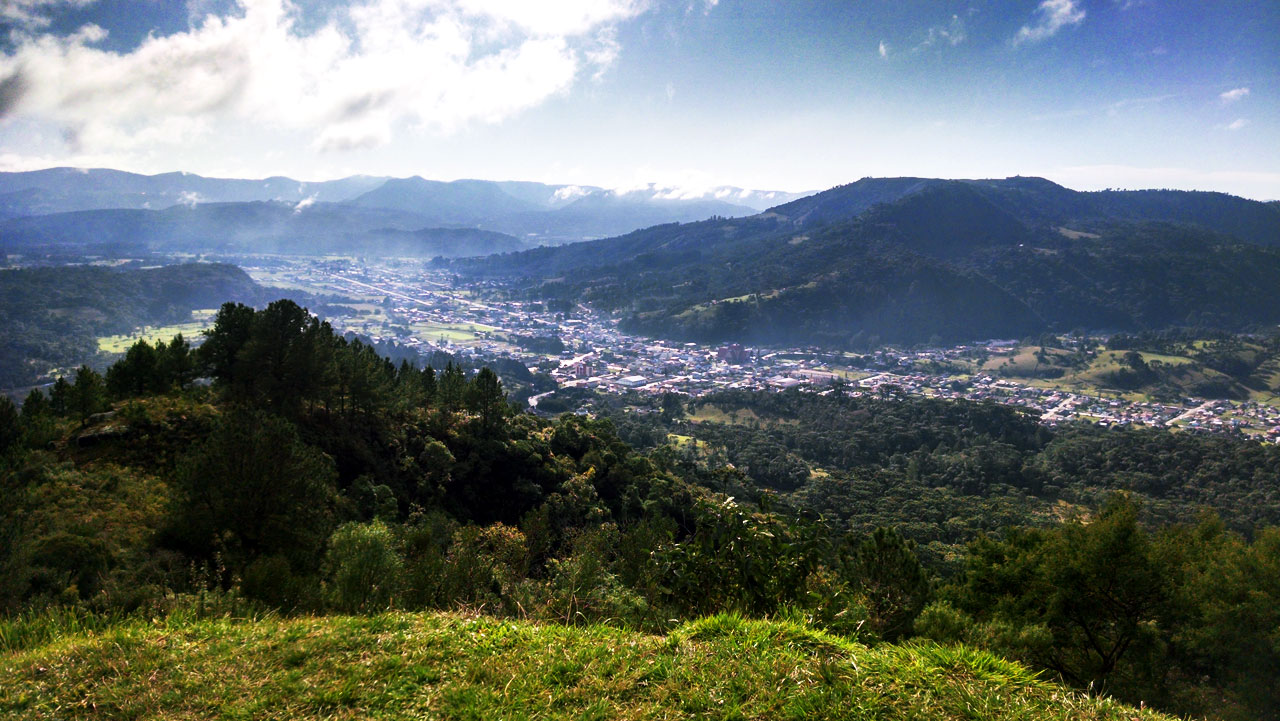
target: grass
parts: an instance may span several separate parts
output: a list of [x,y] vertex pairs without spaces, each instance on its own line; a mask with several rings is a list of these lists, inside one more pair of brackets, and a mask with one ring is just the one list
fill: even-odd
[[686,624],[664,638],[601,626],[564,627],[454,614],[388,614],[379,616],[133,621],[102,628],[72,629],[57,639],[0,655],[0,718],[259,719],[674,719],[1164,719],[1157,714],[1078,694],[1039,680],[1019,666],[975,649],[922,644],[868,647],[791,622],[747,620],[726,614]]
[[491,333],[499,329],[495,327],[477,323],[414,323],[409,326],[415,336],[424,340],[432,341],[444,339],[454,343],[467,343],[474,342],[480,339],[482,333]]
[[714,423],[740,425],[748,425],[753,421],[758,422],[761,426],[784,425],[795,425],[799,423],[796,419],[770,418],[759,417],[751,408],[744,408],[725,410],[717,405],[708,403],[699,405],[694,413],[688,416],[689,420],[696,423],[707,422]]
[[101,351],[109,353],[123,353],[136,342],[143,339],[153,345],[162,341],[166,343],[179,333],[190,341],[212,325],[217,309],[192,310],[192,320],[184,323],[154,327],[145,326],[129,334],[98,337],[98,346]]
[[668,442],[678,449],[683,449],[691,445],[693,445],[697,451],[705,451],[710,448],[709,444],[703,440],[695,439],[693,436],[669,433],[667,436]]
[[[1129,368],[1124,359],[1125,351],[1103,350],[1083,368],[1065,368],[1062,376],[1058,378],[1037,377],[1037,371],[1051,366],[1039,362],[1035,355],[1037,347],[1022,346],[1011,355],[997,355],[982,365],[981,370],[1033,387],[1068,391],[1085,395],[1119,397],[1131,401],[1151,401],[1151,396],[1142,389],[1127,392],[1115,390],[1109,380],[1109,374]],[[1165,381],[1190,390],[1196,383],[1206,380],[1232,380],[1222,373],[1200,365],[1193,358],[1142,351],[1140,355],[1147,364],[1158,362],[1174,372],[1165,374]],[[1270,391],[1249,391],[1253,400],[1266,400],[1272,397]],[[1050,348],[1046,351],[1052,356],[1069,355],[1067,350]]]

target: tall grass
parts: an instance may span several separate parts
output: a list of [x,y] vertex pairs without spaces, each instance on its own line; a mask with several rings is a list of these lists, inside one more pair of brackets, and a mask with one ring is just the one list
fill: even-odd
[[203,591],[192,594],[170,594],[149,607],[128,611],[118,609],[100,610],[78,605],[52,605],[24,610],[10,615],[0,615],[0,653],[22,651],[46,645],[65,637],[99,633],[113,629],[137,625],[180,626],[201,620],[222,619],[264,620],[277,616],[277,612],[245,599],[234,591]]

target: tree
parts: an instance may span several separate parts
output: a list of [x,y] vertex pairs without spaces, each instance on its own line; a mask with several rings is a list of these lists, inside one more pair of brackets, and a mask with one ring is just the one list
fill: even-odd
[[332,525],[332,509],[336,495],[336,472],[331,458],[304,443],[290,421],[258,411],[242,410],[227,414],[204,442],[180,463],[176,477],[180,498],[172,532],[189,550],[208,556],[221,544],[231,568],[243,569],[255,557],[278,554],[286,556],[294,569],[305,569],[314,563]]
[[661,412],[663,421],[670,422],[685,415],[683,402],[680,395],[673,393],[663,393],[661,400]]
[[175,386],[181,389],[186,387],[195,379],[196,371],[196,357],[192,351],[189,342],[180,334],[176,334],[167,345],[162,343],[157,346],[158,364],[158,369],[166,388]]
[[106,387],[101,375],[86,365],[82,365],[76,372],[75,381],[71,388],[68,411],[79,420],[82,426],[87,423],[90,416],[103,411],[107,407],[106,396]]
[[53,411],[48,398],[38,387],[31,390],[23,402],[21,409],[22,415],[24,420],[40,418],[53,415]]
[[506,395],[496,374],[490,369],[486,367],[480,370],[467,388],[467,406],[479,415],[482,429],[487,433],[492,433],[498,429],[508,410]]
[[905,540],[893,528],[879,527],[859,545],[850,575],[860,584],[873,629],[883,639],[893,641],[909,632],[914,620],[929,599],[931,590],[929,580],[915,553],[915,542]]
[[59,376],[53,385],[50,390],[50,407],[53,413],[59,416],[65,416],[70,413],[71,405],[72,386],[63,376]]
[[163,389],[158,366],[159,358],[156,350],[144,339],[136,342],[128,348],[123,358],[108,368],[106,376],[106,388],[114,398],[120,399],[143,395]]
[[465,374],[461,367],[449,361],[439,380],[437,395],[441,405],[447,412],[456,412],[462,409],[465,399],[467,384]]
[[395,600],[404,565],[403,560],[395,549],[395,539],[390,529],[380,519],[368,524],[347,523],[338,528],[330,539],[324,562],[326,574],[331,584],[332,601],[338,609],[344,612],[378,611],[388,609]]
[[1016,628],[1042,628],[1049,637],[1026,636],[1027,644],[1020,640],[1006,651],[1052,670],[1074,685],[1110,691],[1126,686],[1150,687],[1150,679],[1139,682],[1134,679],[1158,673],[1149,656],[1161,642],[1156,633],[1168,615],[1172,583],[1169,565],[1137,522],[1137,506],[1126,498],[1116,498],[1091,523],[1070,522],[1048,532],[1024,531],[1010,534],[1002,542],[983,537],[970,546],[965,585],[956,595],[959,605],[980,621],[1008,624]]
[[227,302],[219,309],[212,327],[205,331],[206,341],[197,352],[197,359],[204,373],[218,381],[229,382],[233,379],[236,360],[241,348],[248,342],[253,323],[255,312],[253,308],[242,304]]
[[432,366],[428,365],[421,370],[421,386],[424,403],[429,405],[435,401],[437,393],[437,382],[435,370]]
[[19,413],[17,408],[9,397],[5,395],[0,395],[0,459],[5,458],[10,452],[18,447],[23,437],[23,430]]

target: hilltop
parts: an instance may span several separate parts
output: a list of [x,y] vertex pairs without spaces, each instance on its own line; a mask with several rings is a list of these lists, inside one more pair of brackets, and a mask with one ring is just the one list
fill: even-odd
[[0,687],[0,715],[13,718],[310,717],[409,719],[434,718],[656,719],[677,717],[803,719],[849,718],[890,719],[1165,719],[1163,715],[1084,695],[1038,679],[1023,667],[977,650],[928,644],[868,647],[791,622],[753,621],[725,614],[683,625],[665,637],[598,626],[570,627],[452,614],[397,614],[368,617],[310,617],[125,623],[93,633],[76,633],[0,656],[0,668],[11,681]]

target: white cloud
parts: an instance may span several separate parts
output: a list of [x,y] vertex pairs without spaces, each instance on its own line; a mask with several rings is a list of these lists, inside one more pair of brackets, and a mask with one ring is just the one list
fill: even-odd
[[962,19],[957,15],[953,15],[949,23],[945,25],[939,25],[928,28],[925,39],[914,49],[920,50],[940,43],[944,43],[953,47],[958,45],[967,39],[967,33]]
[[557,200],[569,200],[579,198],[588,195],[591,191],[580,186],[576,185],[570,185],[559,188],[553,194]]
[[1250,94],[1250,90],[1247,86],[1226,91],[1220,94],[1220,100],[1224,103],[1232,103],[1241,100]]
[[[110,150],[141,136],[148,142],[186,143],[224,121],[230,127],[252,125],[308,135],[315,150],[338,150],[383,146],[405,127],[447,134],[475,123],[495,123],[569,90],[584,71],[597,77],[615,61],[619,51],[613,25],[645,10],[642,0],[562,0],[549,4],[510,0],[368,0],[337,11],[326,24],[303,33],[297,26],[298,8],[287,0],[238,0],[242,13],[220,17],[209,14],[184,33],[148,38],[132,51],[117,53],[91,47],[105,35],[93,25],[65,38],[31,32],[18,37],[15,51],[0,56],[0,117],[21,115],[66,127],[82,149]],[[19,8],[39,5],[33,0],[0,0]]]
[[1228,130],[1233,131],[1240,130],[1248,125],[1250,121],[1244,118],[1238,118],[1224,127]]
[[887,58],[889,48],[885,41],[881,40],[878,47],[879,56],[882,58]]
[[1022,26],[1013,39],[1013,45],[1019,45],[1026,42],[1037,42],[1051,37],[1064,27],[1081,23],[1086,18],[1085,10],[1079,7],[1076,0],[1042,0],[1037,9],[1038,17],[1035,24]]

